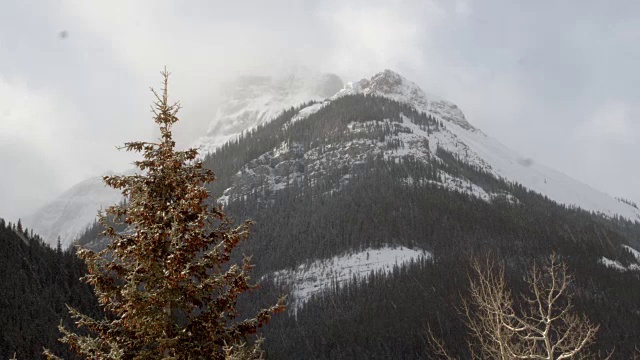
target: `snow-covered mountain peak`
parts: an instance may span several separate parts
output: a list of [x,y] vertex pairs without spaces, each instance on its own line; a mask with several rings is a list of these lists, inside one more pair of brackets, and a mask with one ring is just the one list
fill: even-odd
[[[438,148],[448,151],[462,161],[508,181],[516,182],[557,202],[570,206],[576,206],[588,211],[598,212],[610,217],[619,216],[634,220],[640,219],[640,211],[636,208],[543,165],[522,160],[525,158],[469,124],[459,107],[452,103],[427,94],[417,85],[391,70],[385,70],[368,79],[348,83],[345,87],[328,101],[311,105],[303,109],[293,117],[291,123],[300,121],[345,96],[361,94],[378,96],[405,103],[437,120],[446,123],[444,127],[429,128],[420,126],[407,119],[399,124],[392,124],[389,118],[381,122],[399,131],[387,140],[402,144],[402,149],[387,146],[386,142],[378,142],[379,146],[365,150],[361,147],[362,153],[381,152],[387,158],[400,158],[406,155],[418,159],[428,159],[435,155]],[[266,164],[264,159],[258,159],[254,166],[265,166],[259,176],[250,172],[238,174],[239,185],[254,175],[258,176],[262,184],[269,184],[275,190],[287,183],[282,180],[291,181],[291,177],[282,177],[277,168],[266,171],[276,163],[279,152],[276,148],[266,156],[269,160]],[[472,194],[488,201],[497,194],[484,193],[481,188],[470,186],[462,186],[460,180],[452,178],[445,181],[445,186],[454,190]],[[311,148],[308,154],[302,156],[306,164],[300,167],[307,169],[310,175],[315,167],[314,163],[321,163],[322,159]],[[353,149],[347,150],[353,143],[338,144],[337,148],[345,147],[343,153],[345,162],[340,165],[360,161],[353,156]],[[364,131],[362,124],[349,124],[348,129],[353,132]],[[363,125],[366,127],[381,123],[374,121]],[[331,170],[323,167],[319,174]],[[327,153],[325,148],[320,153]],[[283,160],[291,160],[285,156]],[[296,173],[294,177],[301,175]]]
[[418,110],[433,114],[442,120],[453,123],[464,129],[472,131],[479,131],[472,126],[466,119],[463,113],[457,105],[425,92],[416,84],[408,80],[399,74],[391,70],[387,69],[376,74],[370,79],[363,79],[359,81],[349,83],[334,97],[360,93],[370,95],[374,95],[383,96],[394,100],[412,105]]
[[316,72],[294,68],[290,72],[269,76],[241,76],[231,83],[225,84],[223,88],[226,96],[215,117],[211,122],[206,135],[196,141],[194,146],[200,148],[202,154],[206,154],[242,132],[267,122],[281,114],[283,110],[311,101],[316,101],[329,98],[338,92],[343,86],[342,80],[334,74]]

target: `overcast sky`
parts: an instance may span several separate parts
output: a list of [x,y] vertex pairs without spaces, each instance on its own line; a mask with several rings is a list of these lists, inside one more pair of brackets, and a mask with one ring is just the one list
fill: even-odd
[[296,1],[98,1],[70,0],[32,1],[4,0],[0,14],[0,216],[12,220],[31,212],[83,178],[129,168],[133,158],[114,148],[128,140],[153,140],[149,86],[159,86],[159,71],[166,65],[173,74],[171,95],[185,106],[177,130],[178,140],[186,143],[205,130],[214,113],[220,82],[242,74],[272,73],[298,64],[319,71],[336,73],[345,81],[354,81],[389,67],[421,86],[424,90],[458,103],[472,124],[528,158],[550,166],[614,196],[622,196],[640,203],[640,1],[634,0],[515,1],[511,0],[356,1],[334,0],[310,2]]

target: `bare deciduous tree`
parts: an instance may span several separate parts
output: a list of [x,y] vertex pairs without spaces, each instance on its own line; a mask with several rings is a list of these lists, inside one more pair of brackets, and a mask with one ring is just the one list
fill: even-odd
[[[567,268],[554,253],[542,269],[534,265],[527,278],[530,292],[524,299],[525,307],[519,307],[514,304],[513,297],[505,281],[504,268],[497,265],[491,260],[473,262],[473,275],[470,281],[470,299],[463,301],[462,312],[472,337],[469,341],[469,349],[474,359],[527,359],[554,360],[592,357],[585,350],[595,339],[599,326],[592,323],[586,316],[577,314],[573,311],[572,296],[570,289],[572,278],[567,272]],[[447,351],[442,341],[436,338],[429,332],[433,350],[436,355],[449,359],[454,359]]]

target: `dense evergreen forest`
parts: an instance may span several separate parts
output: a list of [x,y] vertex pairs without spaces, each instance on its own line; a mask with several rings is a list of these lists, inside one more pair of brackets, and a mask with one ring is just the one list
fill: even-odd
[[[340,98],[301,121],[289,122],[300,108],[287,110],[276,119],[242,135],[206,157],[204,163],[215,172],[218,178],[209,189],[216,199],[225,195],[227,211],[238,221],[249,218],[256,221],[252,236],[235,255],[252,254],[255,265],[254,280],[271,272],[349,252],[395,244],[430,251],[435,258],[397,267],[390,276],[378,272],[313,297],[298,311],[275,317],[263,332],[269,359],[353,359],[426,358],[429,353],[426,329],[429,324],[436,335],[444,339],[453,353],[465,358],[467,331],[458,310],[469,283],[469,260],[489,253],[506,267],[508,284],[514,293],[525,291],[524,275],[533,263],[539,263],[555,251],[576,279],[572,287],[576,308],[601,326],[593,350],[607,352],[615,347],[615,359],[630,359],[640,339],[640,271],[616,271],[598,263],[603,256],[628,265],[637,261],[622,245],[640,246],[640,224],[560,205],[517,184],[494,177],[484,169],[469,165],[461,155],[439,148],[427,158],[385,156],[375,149],[393,151],[402,147],[396,135],[409,130],[401,124],[408,120],[428,132],[438,132],[447,125],[404,104],[383,98],[360,95]],[[83,269],[71,252],[46,248],[35,238],[4,224],[0,230],[3,261],[1,293],[18,292],[16,297],[0,297],[1,302],[17,301],[1,310],[17,319],[3,325],[0,357],[15,351],[28,357],[41,351],[42,346],[54,346],[59,318],[68,323],[64,302],[91,313],[93,298],[88,289],[76,281]],[[488,201],[443,187],[443,174],[466,180],[497,196]],[[286,288],[276,288],[266,279],[250,299],[256,308],[273,302]],[[82,245],[100,248],[99,227],[95,224],[77,242]],[[258,170],[266,170],[287,182],[277,190]],[[45,330],[14,340],[23,331],[29,331],[36,322]],[[280,147],[286,149],[276,154],[273,149]],[[356,123],[361,131],[350,131]],[[250,313],[250,305],[240,313]]]
[[67,359],[75,358],[66,346],[57,341],[59,334],[57,327],[61,321],[68,326],[72,325],[65,303],[93,314],[98,314],[92,290],[78,279],[86,272],[85,266],[71,250],[52,249],[39,238],[18,224],[11,224],[0,219],[0,359],[9,359],[15,354],[18,359],[41,359],[43,348],[53,349]]
[[[339,195],[312,202],[300,200],[299,206],[288,204],[286,214],[277,200],[273,208],[252,213],[257,222],[253,242],[249,243],[248,253],[256,254],[256,264],[272,269],[295,265],[297,259],[324,257],[355,247],[374,247],[386,243],[425,248],[435,254],[435,262],[428,261],[399,269],[390,278],[379,274],[363,284],[353,284],[333,291],[330,301],[325,297],[315,298],[293,317],[276,319],[266,331],[267,347],[276,358],[421,358],[427,353],[425,329],[428,323],[454,349],[464,352],[466,331],[457,309],[468,288],[468,264],[471,257],[488,253],[497,257],[507,268],[508,279],[514,293],[524,291],[523,276],[533,261],[542,261],[554,250],[566,262],[575,278],[576,307],[601,326],[596,348],[604,351],[616,348],[616,358],[628,359],[638,342],[640,319],[637,312],[640,296],[640,275],[635,272],[620,273],[597,263],[603,254],[624,261],[632,261],[631,256],[617,245],[626,238],[613,226],[587,213],[561,207],[530,193],[532,206],[514,206],[506,203],[494,204],[438,189],[411,189],[401,185],[386,184],[372,175],[342,191]],[[348,224],[362,224],[355,229],[349,230]],[[308,214],[314,214],[313,220],[307,220]],[[238,207],[237,212],[248,215]],[[394,196],[385,196],[389,190]]]

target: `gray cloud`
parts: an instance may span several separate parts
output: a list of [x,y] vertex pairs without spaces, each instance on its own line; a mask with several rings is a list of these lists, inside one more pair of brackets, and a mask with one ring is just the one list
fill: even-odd
[[621,0],[610,3],[593,1],[535,2],[475,1],[417,1],[229,2],[156,0],[93,2],[66,0],[5,4],[0,19],[0,166],[11,176],[0,176],[0,216],[15,220],[81,179],[109,170],[125,170],[134,158],[116,151],[115,146],[132,139],[153,139],[153,126],[148,108],[152,98],[147,87],[158,85],[158,72],[166,65],[174,74],[171,94],[183,103],[182,121],[176,129],[179,142],[186,143],[207,129],[221,93],[218,85],[240,74],[278,73],[299,64],[320,71],[337,73],[348,82],[391,67],[427,90],[458,103],[472,123],[520,153],[524,157],[552,166],[611,194],[640,200],[637,181],[640,177],[634,154],[640,153],[638,115],[640,73],[635,70],[640,56],[639,3]]

